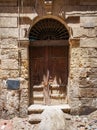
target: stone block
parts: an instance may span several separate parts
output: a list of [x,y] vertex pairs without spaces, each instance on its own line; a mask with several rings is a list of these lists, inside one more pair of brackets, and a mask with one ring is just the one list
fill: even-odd
[[[17,17],[0,17],[0,27],[4,27],[2,28],[9,27],[17,27]],[[9,28],[9,30],[10,30],[10,29]]]
[[18,38],[19,34],[18,32],[18,28],[0,28],[0,37],[2,38],[6,38],[10,37],[14,38]]
[[97,58],[83,58],[79,57],[81,58],[78,57],[76,58],[72,58],[71,61],[71,67],[74,68],[78,68],[78,67],[82,68],[86,67],[85,68],[97,67]]
[[89,47],[91,48],[86,47],[88,48],[84,47],[86,48],[72,48],[71,51],[71,56],[72,58],[77,57],[75,58],[79,57],[84,58],[93,57],[97,57],[97,49],[95,48],[93,48]]
[[79,81],[79,87],[82,88],[97,88],[97,80],[95,75],[95,78],[88,77],[86,78],[80,78]]
[[23,97],[27,98],[28,96],[28,89],[22,89],[21,92],[22,99]]
[[80,96],[79,87],[77,85],[73,85],[73,87],[69,89],[69,94],[67,95],[70,95],[69,98],[71,97],[72,98],[79,98]]
[[[89,74],[91,70],[91,68],[72,68],[70,71],[70,78],[71,80],[79,81],[79,77],[86,78],[88,75],[89,77]],[[73,81],[73,82],[74,82],[75,81]]]
[[97,109],[97,98],[81,98],[81,101],[83,106],[87,106],[96,107]]
[[18,69],[18,61],[15,59],[9,59],[5,60],[6,59],[2,60],[1,64],[1,68],[4,69],[12,69],[10,70]]
[[[77,112],[82,103],[81,104],[81,100],[78,99],[80,98],[70,98],[69,101],[70,106],[72,110],[71,111],[73,110],[74,112],[74,108],[76,112]],[[76,114],[76,113],[75,112],[75,114]]]
[[74,38],[87,37],[91,37],[89,38],[93,37],[96,37],[96,29],[92,28],[90,29],[84,29],[80,27],[72,27],[73,37]]
[[20,78],[20,88],[23,89],[28,89],[29,83],[28,81],[23,78]]
[[18,50],[16,49],[2,49],[1,52],[1,59],[18,59]]
[[80,41],[80,47],[88,47],[86,48],[91,47],[93,48],[93,47],[96,48],[97,48],[97,38],[81,38]]
[[97,25],[97,17],[90,17],[92,16],[88,17],[82,16],[80,18],[80,26],[89,28],[96,27]]
[[27,38],[28,36],[28,32],[30,25],[26,24],[22,25],[20,27],[20,39]]
[[28,59],[28,48],[24,47],[26,48],[21,48],[21,58],[24,60]]
[[6,99],[6,109],[8,110],[7,115],[8,113],[8,118],[11,117],[11,118],[15,116],[16,114],[18,117],[19,113],[19,91],[15,90],[17,91],[11,90],[12,91],[8,90],[7,92]]
[[97,98],[97,88],[81,88],[79,89],[80,93],[80,97],[83,98]]
[[8,49],[13,48],[14,49],[18,48],[18,41],[16,39],[10,38],[6,38],[8,39],[2,39],[1,44],[1,48],[4,49]]
[[19,70],[1,70],[0,73],[0,78],[5,79],[11,78],[15,78],[19,77]]
[[87,6],[88,4],[88,6],[97,5],[97,1],[93,0],[92,1],[90,0],[84,1],[86,0],[80,0],[80,5],[84,6],[82,5],[86,6],[85,5]]

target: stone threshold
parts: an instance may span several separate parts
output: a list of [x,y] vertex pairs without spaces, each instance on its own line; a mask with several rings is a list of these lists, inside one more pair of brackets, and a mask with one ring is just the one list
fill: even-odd
[[34,105],[30,105],[28,108],[28,112],[29,114],[36,113],[41,113],[46,109],[50,109],[48,108],[53,109],[60,109],[65,113],[70,113],[71,108],[70,108],[69,104],[64,104],[60,105],[62,104],[58,105],[46,105],[32,104]]

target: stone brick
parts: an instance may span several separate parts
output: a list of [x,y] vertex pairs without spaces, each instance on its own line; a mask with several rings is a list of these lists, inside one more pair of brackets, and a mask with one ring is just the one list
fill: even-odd
[[93,57],[97,57],[97,49],[95,48],[90,48],[86,47],[84,48],[72,48],[71,51],[72,58],[79,57],[84,58]]
[[71,67],[73,68],[77,67],[78,68],[79,67],[81,68],[86,67],[84,68],[88,67],[87,68],[93,67],[97,67],[97,58],[82,58],[76,57],[78,58],[71,58]]
[[70,93],[69,98],[79,98],[80,96],[79,86],[78,88],[79,85],[74,85],[73,83],[73,87],[69,89],[69,95]]
[[17,91],[11,90],[12,91],[8,90],[10,91],[7,91],[6,100],[6,106],[8,118],[12,118],[12,117],[20,115],[19,114],[19,91]]
[[82,101],[77,98],[70,98],[69,103],[71,107],[71,114],[76,114],[74,115],[79,114],[79,109],[82,103],[80,102]]
[[15,69],[18,69],[18,61],[15,59],[8,59],[6,60],[2,60],[1,64],[1,68],[4,69],[13,69],[11,70]]
[[72,68],[70,71],[70,76],[71,80],[75,79],[75,80],[79,81],[79,77],[87,78],[85,77],[89,76],[89,74],[91,70],[91,68]]
[[97,98],[81,98],[82,105],[85,106],[89,106],[94,107],[92,106],[97,107]]
[[15,78],[19,77],[19,70],[1,70],[0,73],[0,78],[4,79],[11,78]]
[[28,59],[28,48],[24,47],[26,48],[21,48],[21,58],[24,60]]
[[0,28],[0,37],[2,38],[6,38],[10,37],[14,38],[18,38],[19,34],[18,33],[18,28]]
[[91,17],[81,16],[80,19],[80,26],[84,27],[86,24],[92,25],[92,27],[93,27],[97,26],[97,17],[94,16],[94,17],[89,16]]
[[7,27],[17,27],[17,17],[0,17],[0,27],[4,27],[2,28]]
[[18,59],[18,50],[16,49],[2,49],[1,54],[1,59]]
[[97,88],[97,80],[95,75],[95,78],[88,77],[86,78],[80,78],[79,82],[80,86],[81,87],[85,88],[86,87],[91,88],[95,87],[93,88]]
[[80,95],[81,99],[82,97],[87,98],[97,98],[97,88],[80,88]]
[[97,48],[97,38],[81,38],[80,41],[80,47],[88,47],[86,48],[91,47],[93,48],[93,47],[96,48]]
[[20,78],[21,85],[20,86],[21,89],[27,89],[29,84],[29,82],[23,78]]
[[89,29],[85,29],[78,27],[72,27],[73,34],[73,38],[86,37],[91,37],[89,38],[94,37],[96,37],[96,29],[91,29],[93,28]]
[[3,39],[1,42],[1,48],[4,49],[8,49],[13,48],[14,49],[18,48],[18,41],[17,40],[12,38],[7,38],[9,39]]

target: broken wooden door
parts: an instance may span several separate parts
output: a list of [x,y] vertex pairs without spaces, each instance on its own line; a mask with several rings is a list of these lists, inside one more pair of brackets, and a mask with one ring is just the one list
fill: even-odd
[[[33,104],[31,103],[38,104],[36,103],[43,104],[64,104],[66,100],[66,96],[67,90],[66,86],[68,81],[68,51],[69,47],[68,44],[62,44],[60,43],[57,46],[58,40],[55,45],[55,42],[51,41],[50,42],[49,44],[44,44],[47,42],[42,40],[43,44],[42,43],[38,41],[38,45],[37,43],[29,47],[29,63],[30,71],[29,69],[30,75],[30,103]],[[59,41],[60,42],[61,42],[61,40]],[[63,43],[63,40],[62,42]]]

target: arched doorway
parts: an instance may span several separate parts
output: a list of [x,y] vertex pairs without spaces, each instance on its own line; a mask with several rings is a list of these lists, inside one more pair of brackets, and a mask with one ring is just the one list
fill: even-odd
[[69,42],[68,44],[69,34],[67,28],[60,22],[58,20],[51,18],[44,18],[46,19],[42,19],[34,24],[34,25],[31,29],[29,35],[30,44],[29,49],[29,62],[30,82],[30,104],[55,104],[62,104],[66,103],[67,93],[68,73],[68,69],[69,49]]

